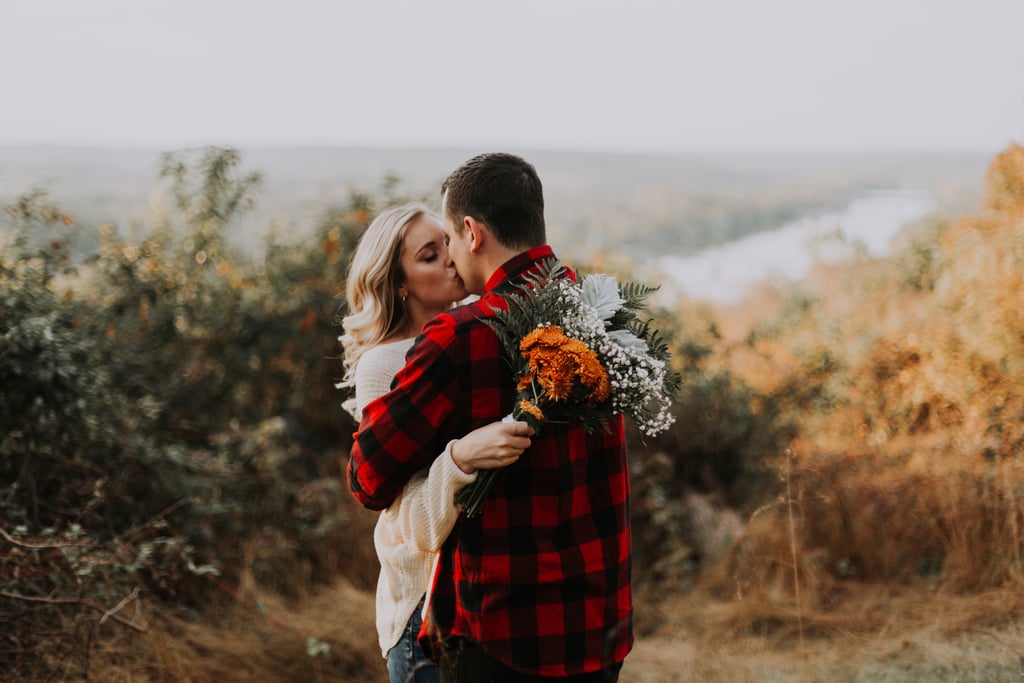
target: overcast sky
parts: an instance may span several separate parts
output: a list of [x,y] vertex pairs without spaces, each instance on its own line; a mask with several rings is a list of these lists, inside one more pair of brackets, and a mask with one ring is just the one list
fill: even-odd
[[362,0],[4,0],[0,12],[0,144],[59,143],[167,149],[210,144],[245,146],[306,144],[437,145],[684,152],[717,150],[842,149],[963,149],[997,151],[1024,138],[1024,0]]

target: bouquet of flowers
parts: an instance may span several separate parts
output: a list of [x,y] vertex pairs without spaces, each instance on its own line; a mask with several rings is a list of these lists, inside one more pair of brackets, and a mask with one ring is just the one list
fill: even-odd
[[[525,420],[539,434],[544,423],[579,418],[588,432],[607,427],[607,421],[618,413],[631,417],[645,435],[653,436],[667,429],[675,419],[668,410],[680,387],[682,378],[668,367],[668,348],[648,321],[641,321],[639,311],[646,307],[646,298],[658,288],[636,283],[621,283],[607,274],[593,274],[574,281],[561,261],[551,259],[525,278],[517,294],[507,298],[508,310],[495,309],[496,317],[482,321],[496,331],[507,361],[518,379],[516,402],[512,414],[505,419]],[[462,489],[456,496],[468,517],[478,515],[499,471],[482,469],[474,483]]]

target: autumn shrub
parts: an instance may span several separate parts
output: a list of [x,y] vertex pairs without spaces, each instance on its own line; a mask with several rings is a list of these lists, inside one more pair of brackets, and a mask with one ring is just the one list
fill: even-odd
[[807,306],[792,308],[793,294],[782,295],[752,316],[746,337],[722,348],[724,362],[751,385],[781,398],[783,415],[797,426],[789,457],[776,461],[779,478],[791,485],[797,504],[795,539],[802,552],[837,579],[925,581],[956,591],[979,591],[1021,579],[1024,474],[1018,464],[1024,441],[1024,391],[1020,381],[1024,351],[1024,320],[1019,302],[1024,270],[1024,148],[1014,145],[995,159],[989,172],[986,198],[976,215],[921,226],[890,259],[823,267],[793,291],[817,291]]
[[991,459],[958,457],[914,443],[904,451],[854,451],[827,457],[819,452],[794,468],[793,486],[799,492],[802,548],[812,549],[835,577],[869,580],[904,581],[923,579],[956,591],[974,591],[997,587],[1021,578],[1022,534],[1021,468],[1013,463]]
[[789,421],[778,394],[755,387],[720,362],[725,346],[714,313],[705,307],[681,307],[677,312],[653,311],[655,323],[664,334],[673,355],[672,361],[683,377],[682,390],[672,411],[676,422],[661,437],[645,440],[636,433],[630,433],[630,459],[635,566],[640,568],[635,578],[641,596],[665,596],[665,591],[684,590],[693,586],[700,573],[720,560],[741,529],[739,510],[749,514],[774,492],[776,481],[770,462],[793,438],[795,425]]

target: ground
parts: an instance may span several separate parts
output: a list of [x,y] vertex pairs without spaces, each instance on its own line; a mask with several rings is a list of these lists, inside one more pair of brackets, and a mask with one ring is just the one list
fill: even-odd
[[[623,669],[620,683],[753,683],[957,681],[988,682],[1024,680],[1024,625],[1013,621],[1023,602],[1019,590],[1008,589],[972,596],[945,595],[927,587],[853,586],[848,587],[827,611],[805,612],[734,600],[719,600],[695,591],[638,612],[638,639]],[[238,591],[200,616],[161,610],[148,616],[149,631],[142,635],[125,633],[104,647],[110,664],[88,680],[151,682],[221,683],[225,681],[386,683],[384,664],[376,647],[372,594],[342,581],[299,600],[286,600],[250,589]]]

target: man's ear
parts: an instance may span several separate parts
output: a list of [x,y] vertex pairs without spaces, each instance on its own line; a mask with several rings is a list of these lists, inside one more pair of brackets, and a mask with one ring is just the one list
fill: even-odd
[[470,252],[475,253],[479,251],[486,239],[486,226],[481,222],[470,216],[464,218],[464,227],[469,233],[468,237],[470,241],[469,246]]

